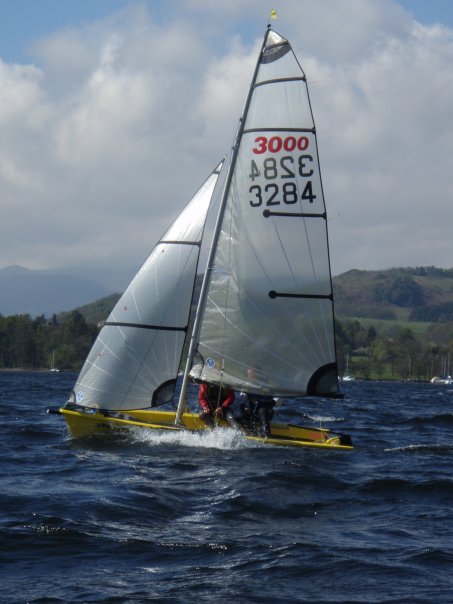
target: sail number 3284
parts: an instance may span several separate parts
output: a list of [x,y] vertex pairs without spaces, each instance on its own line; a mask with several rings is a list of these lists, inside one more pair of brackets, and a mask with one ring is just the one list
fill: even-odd
[[[292,156],[283,156],[278,159],[273,157],[267,157],[260,166],[252,158],[249,177],[253,183],[257,179],[264,177],[265,181],[274,181],[279,178],[282,179],[290,179],[282,183],[268,182],[263,186],[259,184],[253,184],[249,189],[249,193],[255,196],[250,201],[251,207],[259,207],[263,205],[270,206],[278,205],[282,202],[285,204],[295,204],[298,200],[298,195],[296,181],[292,180],[297,177],[308,178],[313,175],[313,170],[311,166],[313,159],[312,155],[302,154],[296,159]],[[312,180],[307,180],[299,199],[313,203],[317,196],[313,193]]]

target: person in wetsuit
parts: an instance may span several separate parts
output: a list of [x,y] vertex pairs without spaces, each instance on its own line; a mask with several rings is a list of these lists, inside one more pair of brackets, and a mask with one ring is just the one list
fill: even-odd
[[[265,438],[269,437],[271,433],[270,424],[274,414],[274,409],[276,402],[274,398],[269,395],[240,392],[239,403],[240,413],[237,419],[239,424],[243,427],[245,431]],[[254,369],[250,368],[247,373],[248,379],[248,384],[256,383],[256,375]]]
[[240,415],[237,420],[245,430],[252,433],[265,438],[269,437],[271,433],[270,424],[274,414],[275,400],[270,396],[241,392],[239,401],[240,411]]
[[198,398],[201,409],[199,416],[206,424],[212,427],[215,425],[215,418],[225,418],[233,429],[238,427],[231,408],[235,399],[235,394],[233,390],[216,385],[207,383],[200,383]]

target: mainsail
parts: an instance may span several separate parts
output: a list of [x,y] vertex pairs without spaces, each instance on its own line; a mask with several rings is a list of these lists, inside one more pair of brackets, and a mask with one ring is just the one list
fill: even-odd
[[[191,375],[201,380],[226,385],[236,390],[286,396],[331,395],[337,392],[337,373],[334,333],[332,289],[327,234],[327,219],[319,163],[316,134],[305,75],[288,41],[268,28],[235,145],[221,209],[222,216],[201,307]],[[249,378],[251,368],[254,374],[253,382]]]
[[143,409],[171,400],[175,385],[187,331],[202,236],[207,213],[223,161],[218,165],[179,216],[156,245],[116,305],[103,326],[87,358],[76,383],[70,401],[82,406],[114,410]]

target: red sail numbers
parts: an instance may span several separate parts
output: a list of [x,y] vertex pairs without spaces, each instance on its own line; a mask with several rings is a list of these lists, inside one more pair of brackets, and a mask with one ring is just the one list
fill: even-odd
[[303,151],[307,149],[309,145],[309,141],[308,137],[304,136],[297,137],[293,136],[288,136],[284,138],[277,136],[273,136],[270,138],[263,136],[259,136],[254,140],[256,146],[252,148],[253,153],[260,154],[267,152],[273,153],[277,153],[282,150],[286,152],[291,152],[295,150]]

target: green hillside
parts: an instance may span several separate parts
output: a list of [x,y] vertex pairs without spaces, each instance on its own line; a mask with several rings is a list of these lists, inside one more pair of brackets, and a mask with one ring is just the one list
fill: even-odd
[[419,267],[415,268],[400,268],[378,271],[351,270],[333,278],[336,316],[340,317],[354,317],[391,320],[427,322],[431,323],[453,321],[453,269],[440,269],[433,267]]
[[[79,312],[84,318],[87,323],[97,325],[103,321],[105,321],[113,308],[120,297],[120,294],[116,293],[97,300],[92,303],[74,309]],[[67,317],[71,313],[62,313],[57,316],[60,321],[65,321]]]
[[351,270],[334,278],[335,312],[337,319],[337,345],[340,373],[347,371],[358,377],[386,379],[415,379],[428,380],[434,375],[451,374],[453,370],[451,366],[453,343],[453,270],[430,267],[398,268],[379,271]]
[[[418,267],[416,268],[396,268],[377,271],[351,270],[333,278],[336,317],[341,320],[347,318],[373,319],[373,323],[385,327],[395,320],[421,334],[433,323],[441,323],[453,320],[453,269],[440,269],[433,267]],[[83,315],[87,323],[96,324],[106,319],[121,294],[113,294],[75,309]],[[63,313],[58,317],[63,320],[70,313]]]

